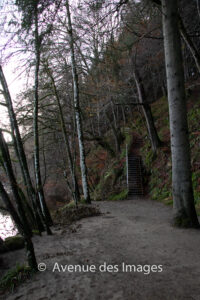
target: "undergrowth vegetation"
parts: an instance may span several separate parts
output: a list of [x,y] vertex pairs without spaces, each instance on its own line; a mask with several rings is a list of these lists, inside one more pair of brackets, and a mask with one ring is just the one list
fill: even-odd
[[32,271],[30,267],[23,265],[21,265],[17,264],[14,268],[9,270],[1,279],[0,282],[0,289],[1,293],[5,293],[7,291],[13,292],[14,289],[21,283],[32,276],[34,272]]
[[[140,154],[142,158],[145,171],[144,182],[147,187],[145,189],[150,198],[154,200],[160,201],[168,205],[172,205],[172,169],[170,142],[169,120],[168,109],[168,103],[166,97],[162,97],[152,105],[152,110],[156,126],[159,136],[162,141],[162,145],[156,155],[153,154],[148,136],[144,118],[140,112],[136,109],[133,113],[134,118],[129,120],[126,127],[122,131],[124,136],[124,140],[121,146],[121,151],[116,157],[110,157],[106,151],[98,147],[93,150],[93,161],[91,165],[96,176],[96,183],[93,189],[92,196],[94,200],[122,200],[127,198],[128,192],[126,184],[126,144],[129,150],[132,144],[132,137],[135,134],[141,137],[143,142],[140,149]],[[200,140],[199,122],[200,114],[200,105],[199,88],[195,87],[187,101],[188,105],[188,120],[190,137],[192,172],[192,179],[194,190],[194,196],[197,210],[200,214],[200,150],[199,152]],[[99,159],[99,163],[95,157]]]
[[[150,197],[155,200],[161,201],[168,205],[172,204],[172,191],[171,187],[172,181],[172,175],[171,166],[172,168],[170,145],[169,117],[168,114],[168,105],[167,100],[163,97],[152,105],[152,109],[155,120],[156,127],[159,135],[163,143],[162,147],[159,150],[155,158],[153,154],[149,142],[145,143],[141,149],[141,153],[145,167],[147,168],[149,175],[149,182],[148,189]],[[199,150],[200,140],[199,124],[200,112],[200,106],[199,89],[196,88],[192,93],[190,98],[187,99],[188,107],[188,118],[189,134],[191,150],[192,178],[195,202],[198,213],[200,213],[200,154]]]
[[121,151],[113,157],[109,156],[106,150],[102,150],[100,147],[94,148],[93,152],[93,159],[90,159],[89,169],[92,169],[97,179],[93,179],[94,183],[96,180],[96,184],[92,191],[92,197],[95,201],[110,200],[123,200],[127,198],[128,193],[126,179],[126,153],[130,147],[132,142],[132,133],[135,131],[130,122],[130,127],[122,129],[123,141],[121,145]]
[[71,203],[67,204],[61,208],[60,208],[54,212],[52,216],[53,216],[54,224],[58,225],[69,225],[75,221],[82,219],[82,218],[96,216],[100,215],[100,209],[99,211],[98,207],[84,204],[79,204],[77,208],[73,202],[69,202]]

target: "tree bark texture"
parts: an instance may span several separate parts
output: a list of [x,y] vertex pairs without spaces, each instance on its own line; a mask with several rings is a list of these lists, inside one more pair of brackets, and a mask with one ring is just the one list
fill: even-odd
[[[34,141],[34,160],[35,170],[36,186],[38,194],[42,212],[43,216],[44,219],[47,227],[53,224],[53,222],[48,208],[46,204],[44,194],[41,177],[40,164],[39,143],[38,122],[38,115],[39,93],[39,75],[40,57],[40,53],[41,39],[39,38],[38,27],[38,13],[37,2],[35,5],[34,17],[35,29],[35,72],[34,93],[34,108],[33,119]],[[48,227],[47,231],[50,233],[50,229]]]
[[70,42],[71,65],[72,69],[73,84],[74,100],[74,105],[76,122],[78,137],[79,146],[80,158],[80,164],[82,180],[82,184],[84,196],[84,198],[87,203],[91,203],[90,195],[89,192],[87,174],[87,170],[85,158],[85,153],[83,137],[82,124],[80,111],[79,98],[79,90],[78,77],[75,58],[74,49],[73,32],[72,30],[71,17],[68,0],[67,2],[66,0],[66,6],[68,22],[68,30]]
[[61,104],[60,99],[55,82],[50,70],[48,72],[52,83],[53,89],[56,99],[57,104],[58,106],[60,118],[60,123],[64,141],[67,154],[68,161],[69,163],[69,167],[71,175],[73,187],[73,197],[76,204],[77,205],[80,200],[80,196],[78,184],[74,166],[75,162],[73,162],[72,156],[71,152],[65,124],[63,112]]
[[180,35],[178,25],[178,13],[177,0],[162,0],[162,13],[164,37],[165,59],[167,78],[168,97],[170,122],[171,147],[172,157],[172,178],[173,198],[174,220],[176,225],[198,227],[199,225],[195,209],[191,175],[191,167],[190,150],[188,129],[186,101],[185,96],[184,75],[182,59]]
[[25,153],[17,121],[12,102],[6,79],[3,72],[1,65],[0,68],[0,81],[2,86],[7,107],[10,121],[12,136],[14,144],[15,151],[19,161],[22,174],[24,183],[27,190],[27,192],[32,204],[35,217],[38,228],[41,232],[43,230],[43,226],[39,214],[40,216],[40,206],[38,201],[37,203],[37,198],[32,183],[29,171]]
[[138,96],[139,102],[143,104],[142,106],[142,110],[145,118],[148,131],[149,137],[151,144],[152,149],[155,154],[157,150],[161,145],[161,142],[158,135],[155,125],[151,109],[150,105],[147,103],[146,98],[145,90],[143,85],[142,80],[137,70],[135,69],[133,69],[133,75],[136,85]]

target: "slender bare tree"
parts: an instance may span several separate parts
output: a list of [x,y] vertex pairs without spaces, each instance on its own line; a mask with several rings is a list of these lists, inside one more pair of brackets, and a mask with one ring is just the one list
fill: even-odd
[[32,203],[34,213],[37,225],[39,230],[41,231],[44,229],[41,220],[40,216],[41,212],[40,209],[40,205],[34,189],[32,183],[29,171],[26,157],[19,129],[18,124],[13,106],[11,97],[5,76],[4,75],[2,67],[0,65],[0,81],[3,89],[3,93],[6,103],[7,108],[8,110],[10,122],[13,141],[16,154],[17,157],[19,161],[24,183],[27,190],[28,195]]
[[68,24],[68,30],[70,42],[71,65],[72,69],[73,82],[74,104],[76,122],[78,137],[79,147],[80,159],[80,163],[82,179],[82,184],[84,196],[84,198],[87,203],[91,203],[91,202],[88,185],[87,172],[87,168],[85,158],[85,151],[83,137],[82,125],[80,109],[79,98],[79,85],[77,69],[76,64],[74,46],[73,31],[72,27],[70,10],[68,1],[66,1],[66,5]]

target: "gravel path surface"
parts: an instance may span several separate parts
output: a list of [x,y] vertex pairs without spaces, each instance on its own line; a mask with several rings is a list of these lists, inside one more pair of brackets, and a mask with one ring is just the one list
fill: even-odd
[[[192,299],[200,300],[200,231],[191,229],[180,229],[174,228],[170,225],[172,209],[154,201],[139,199],[116,202],[102,202],[98,203],[103,214],[98,217],[83,219],[75,224],[70,229],[56,228],[53,236],[35,237],[34,241],[38,263],[46,263],[47,271],[39,272],[29,281],[21,285],[14,293],[7,296],[7,300],[27,299],[38,300],[54,299],[75,300],[160,300]],[[14,261],[25,259],[23,250],[4,255],[12,266]],[[126,265],[131,265],[127,270],[124,269]],[[87,268],[92,268],[88,273]]]

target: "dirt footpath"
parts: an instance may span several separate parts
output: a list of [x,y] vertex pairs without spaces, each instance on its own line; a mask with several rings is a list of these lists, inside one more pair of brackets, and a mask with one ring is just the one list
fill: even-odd
[[[36,237],[34,241],[38,263],[46,263],[47,271],[39,272],[29,281],[21,285],[14,294],[8,296],[6,300],[21,299],[43,300],[50,299],[77,300],[168,300],[200,299],[200,231],[194,230],[173,228],[170,224],[171,219],[171,207],[167,207],[154,201],[137,199],[120,202],[99,202],[100,210],[105,213],[101,216],[84,219],[76,223],[71,230],[56,229],[53,236]],[[9,262],[12,263],[17,258],[22,261],[25,253],[21,250],[9,254]],[[82,271],[73,269],[77,265],[86,267]],[[129,264],[133,265],[126,270],[122,268]],[[90,272],[86,272],[87,267],[91,267]],[[150,267],[152,268],[149,274]]]

